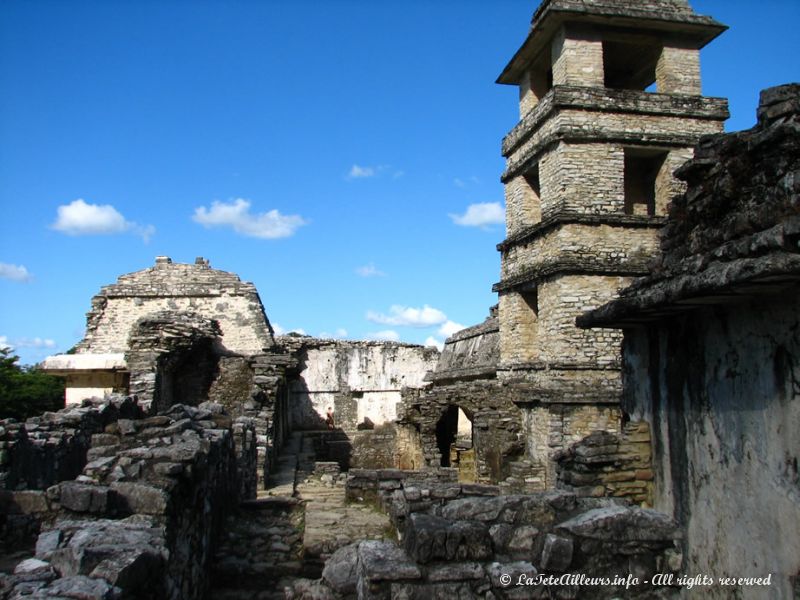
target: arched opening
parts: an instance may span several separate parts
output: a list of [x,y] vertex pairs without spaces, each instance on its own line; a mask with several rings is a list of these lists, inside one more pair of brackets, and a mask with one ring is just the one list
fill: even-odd
[[458,468],[460,481],[476,481],[476,466],[472,422],[470,416],[461,408],[455,405],[449,405],[436,425],[436,436],[437,446],[441,457],[440,466]]

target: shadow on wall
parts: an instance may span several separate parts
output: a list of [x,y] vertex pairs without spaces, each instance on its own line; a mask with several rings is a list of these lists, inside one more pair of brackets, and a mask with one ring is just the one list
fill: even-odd
[[169,353],[159,358],[157,372],[157,394],[154,400],[154,407],[157,413],[162,413],[175,404],[181,404],[196,406],[209,399],[209,394],[212,384],[219,374],[219,359],[213,341],[207,338],[186,352]]
[[[312,394],[303,378],[299,377],[290,382],[289,387],[290,421],[292,430],[303,431],[304,438],[312,441],[316,462],[337,462],[342,471],[349,470],[353,449],[352,442],[346,432],[338,423],[340,401],[337,394]],[[311,400],[314,395],[322,396],[321,401],[316,403]],[[331,422],[320,413],[322,410],[326,416],[330,410],[332,417]]]

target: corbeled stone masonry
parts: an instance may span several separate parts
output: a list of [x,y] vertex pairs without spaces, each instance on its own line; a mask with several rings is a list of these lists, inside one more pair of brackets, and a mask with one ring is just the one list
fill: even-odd
[[103,396],[110,393],[127,393],[129,389],[129,366],[125,359],[135,329],[143,319],[156,315],[168,321],[171,314],[194,314],[217,323],[215,354],[232,354],[252,356],[271,350],[275,343],[263,306],[254,285],[240,280],[236,274],[210,268],[208,259],[197,258],[194,264],[173,263],[170,258],[161,256],[151,268],[120,276],[115,284],[105,286],[92,300],[84,338],[75,348],[75,353],[48,357],[41,365],[45,371],[66,377],[66,404],[77,404],[86,398]]
[[[794,83],[762,91],[757,124],[752,130],[703,138],[695,150],[695,157],[676,173],[689,185],[686,193],[673,201],[661,239],[661,253],[651,274],[622,291],[620,298],[578,319],[581,326],[623,328],[624,410],[651,426],[655,507],[674,516],[685,528],[686,571],[721,576],[746,572],[748,577],[773,577],[768,598],[794,600],[800,592],[800,501],[798,469],[800,442],[800,141],[800,84]],[[764,589],[750,586],[704,588],[701,598],[754,600],[767,597]],[[574,461],[566,460],[563,480],[586,481]]]
[[181,311],[197,313],[219,322],[223,346],[231,352],[250,355],[259,353],[274,344],[271,329],[255,286],[251,283],[242,281],[235,274],[210,268],[208,260],[198,258],[194,264],[173,263],[168,257],[157,257],[155,266],[119,277],[116,283],[105,287],[92,299],[92,308],[87,317],[86,337],[76,347],[77,352],[106,353],[125,352],[133,325],[138,319],[159,311]]
[[632,0],[545,0],[534,14],[529,35],[497,80],[520,88],[520,121],[503,140],[502,151],[508,162],[505,169],[507,239],[497,246],[501,254],[501,279],[493,288],[499,295],[499,358],[496,375],[504,394],[522,409],[527,459],[545,488],[556,486],[555,453],[595,431],[621,433],[620,333],[606,330],[582,330],[574,325],[577,316],[614,298],[633,276],[645,275],[657,250],[657,234],[671,198],[685,190],[685,183],[672,175],[675,169],[692,156],[692,148],[703,135],[720,132],[728,114],[726,100],[700,96],[699,50],[726,28],[709,17],[698,15],[683,0],[662,0],[644,3]]

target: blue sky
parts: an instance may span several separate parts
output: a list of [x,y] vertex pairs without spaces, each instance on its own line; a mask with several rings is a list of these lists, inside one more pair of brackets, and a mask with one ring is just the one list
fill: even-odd
[[[5,0],[0,8],[0,342],[14,347],[25,364],[69,348],[81,338],[92,295],[119,275],[151,266],[157,254],[190,263],[199,255],[257,285],[271,322],[284,329],[352,338],[384,337],[419,343],[442,339],[458,326],[479,323],[496,300],[490,289],[499,276],[499,256],[494,245],[504,238],[504,226],[496,223],[502,201],[500,139],[518,121],[517,90],[493,82],[526,35],[536,1],[420,0],[108,1]],[[799,1],[692,0],[693,8],[732,27],[701,53],[705,95],[729,97],[732,114],[729,131],[752,126],[760,88],[800,80]]]

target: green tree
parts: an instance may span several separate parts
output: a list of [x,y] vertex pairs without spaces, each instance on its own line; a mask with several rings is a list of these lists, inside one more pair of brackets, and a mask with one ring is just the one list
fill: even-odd
[[21,419],[41,414],[46,411],[58,410],[64,406],[64,384],[63,379],[49,375],[34,367],[25,367],[18,365],[18,356],[14,355],[10,348],[0,348],[0,418],[7,418],[11,417]]

